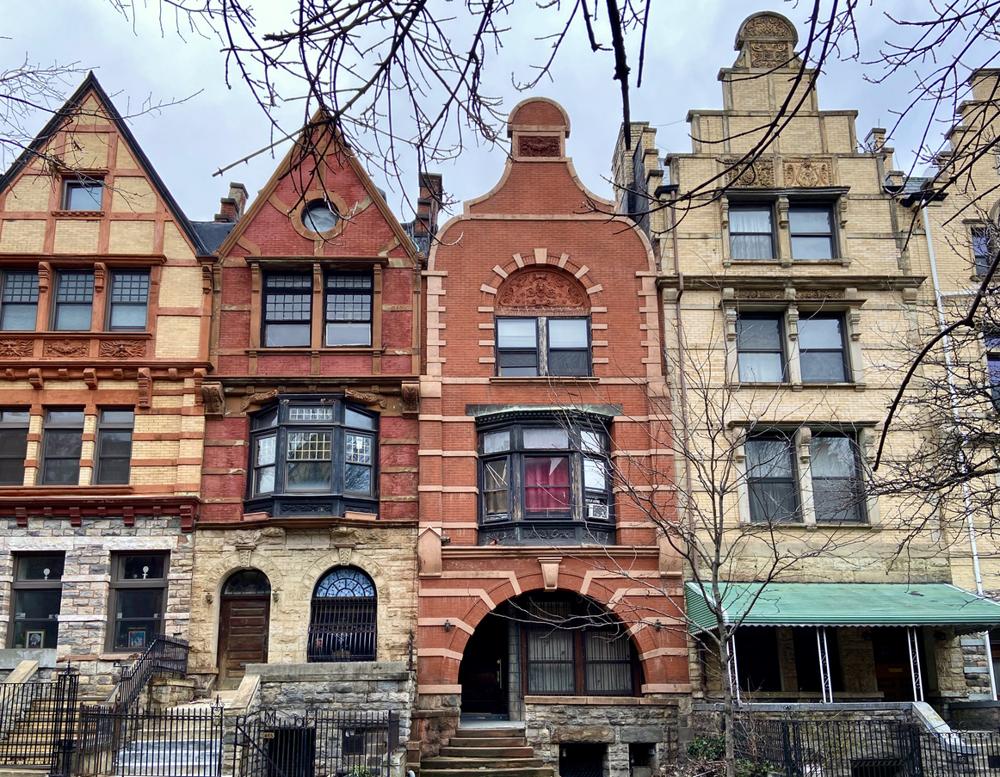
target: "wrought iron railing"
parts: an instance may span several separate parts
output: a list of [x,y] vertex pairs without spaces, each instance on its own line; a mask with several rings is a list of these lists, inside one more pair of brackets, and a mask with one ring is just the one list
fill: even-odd
[[67,668],[50,681],[0,684],[0,766],[47,766],[51,775],[69,775],[68,757],[72,752],[75,730],[79,676],[75,669]]
[[189,648],[187,641],[178,638],[158,635],[132,664],[122,670],[120,680],[107,700],[120,713],[134,704],[152,677],[164,674],[185,675],[187,671]]

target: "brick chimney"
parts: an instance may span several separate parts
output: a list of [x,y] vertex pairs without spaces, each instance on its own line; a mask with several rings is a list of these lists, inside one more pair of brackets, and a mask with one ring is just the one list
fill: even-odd
[[247,191],[243,183],[231,182],[228,196],[220,199],[220,212],[215,215],[214,220],[217,222],[236,222],[243,215],[248,197]]
[[436,233],[438,226],[438,219],[443,193],[442,175],[433,173],[421,172],[419,178],[419,195],[417,203],[417,212],[414,227],[414,236],[432,236]]

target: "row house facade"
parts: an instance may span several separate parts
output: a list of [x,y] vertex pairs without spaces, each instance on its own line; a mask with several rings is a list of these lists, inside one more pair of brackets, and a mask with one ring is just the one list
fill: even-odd
[[[662,153],[655,146],[656,129],[640,121],[630,126],[631,147],[621,134],[612,160],[620,210],[630,212],[658,247],[664,345],[685,462],[677,471],[678,488],[686,493],[688,519],[697,523],[720,509],[726,530],[705,540],[719,542],[727,562],[719,573],[719,599],[701,582],[712,577],[707,567],[686,570],[687,624],[692,634],[691,670],[694,698],[712,699],[728,681],[745,701],[854,702],[930,701],[943,710],[953,700],[991,697],[982,631],[995,621],[988,608],[967,619],[958,615],[977,590],[951,566],[952,538],[935,530],[929,502],[860,493],[884,432],[885,415],[932,311],[933,297],[926,258],[903,234],[913,215],[885,185],[894,160],[880,129],[859,143],[855,111],[820,110],[813,69],[800,80],[796,29],[785,17],[765,11],[746,18],[736,32],[736,63],[720,71],[722,109],[689,111],[692,151]],[[718,669],[712,640],[701,638],[719,627],[713,609],[722,606],[727,623],[744,624],[734,635],[736,662],[728,678]],[[922,442],[918,429],[895,425],[886,432],[886,458],[902,466]],[[720,476],[713,483],[693,461],[712,459]]]
[[211,300],[199,260],[206,251],[196,225],[186,219],[96,78],[91,74],[0,180],[0,501],[0,667],[11,669],[22,660],[37,661],[42,676],[64,661],[79,666],[85,695],[100,697],[112,689],[115,662],[141,651],[159,635],[189,637],[193,570],[193,530],[199,515],[203,432],[202,385],[207,372]]
[[610,219],[600,211],[610,206],[582,187],[566,151],[571,122],[562,107],[548,99],[528,99],[513,109],[507,122],[512,151],[499,182],[488,193],[464,203],[462,213],[442,226],[431,249],[425,273],[426,363],[420,394],[418,654],[414,738],[427,753],[452,736],[460,720],[524,724],[529,744],[549,763],[578,759],[577,748],[598,748],[611,774],[628,774],[629,765],[648,766],[677,720],[679,704],[689,690],[685,635],[677,627],[681,616],[680,559],[661,537],[656,519],[673,513],[668,483],[674,466],[667,443],[671,420],[661,360],[654,253],[646,236],[626,219]]

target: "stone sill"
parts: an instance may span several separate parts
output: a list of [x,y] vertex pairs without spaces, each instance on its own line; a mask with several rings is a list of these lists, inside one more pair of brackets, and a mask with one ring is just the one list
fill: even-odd
[[649,706],[674,706],[675,702],[659,699],[636,696],[567,696],[563,695],[547,696],[533,696],[529,695],[524,697],[524,705],[559,705],[568,706],[572,705],[587,706],[634,706],[638,705]]
[[[815,531],[827,529],[854,529],[872,531],[880,530],[881,528],[870,523],[848,522],[822,522],[818,523],[789,522],[772,524],[774,528],[782,531],[787,530],[796,530]],[[764,522],[755,523],[748,520],[741,520],[740,525],[747,528],[759,527],[764,528],[769,525]]]
[[835,389],[849,389],[860,390],[866,387],[866,383],[850,382],[820,383],[816,382],[801,382],[797,383],[787,382],[733,382],[728,385],[732,388],[738,390],[744,390],[764,388],[769,389],[786,389],[797,391],[808,389],[820,389],[824,390]]
[[245,350],[246,356],[255,356],[285,354],[297,355],[342,354],[364,354],[375,355],[384,353],[384,349],[371,347],[337,346],[323,346],[315,348],[307,346],[292,346],[288,347],[263,347]]
[[536,376],[532,377],[522,376],[491,376],[489,382],[504,385],[548,385],[552,384],[563,385],[574,385],[579,384],[590,385],[599,383],[600,378],[595,376]]

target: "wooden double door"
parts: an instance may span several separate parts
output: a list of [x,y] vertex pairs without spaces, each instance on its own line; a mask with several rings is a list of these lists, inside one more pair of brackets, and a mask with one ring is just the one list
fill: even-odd
[[267,663],[270,595],[223,595],[220,603],[219,658],[219,687],[226,688],[236,687],[245,673],[246,664]]

